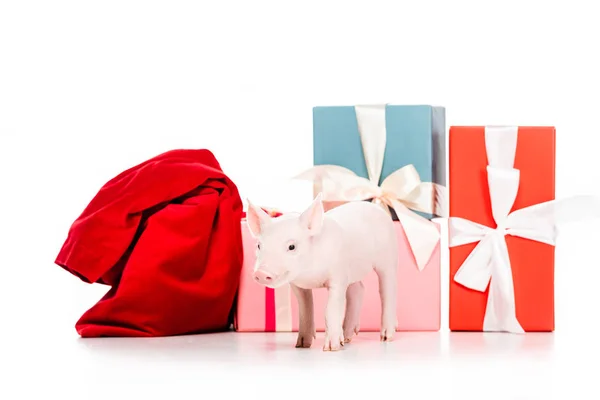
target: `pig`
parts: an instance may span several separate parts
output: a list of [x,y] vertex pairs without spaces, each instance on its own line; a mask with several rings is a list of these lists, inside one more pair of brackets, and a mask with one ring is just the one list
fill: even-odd
[[252,275],[255,282],[273,289],[289,283],[298,302],[299,316],[297,348],[309,348],[316,337],[312,289],[326,288],[329,292],[325,313],[325,334],[324,351],[338,351],[360,331],[360,317],[364,288],[362,281],[373,269],[378,277],[381,306],[381,318],[380,341],[391,341],[397,328],[396,305],[396,283],[398,256],[397,238],[392,219],[379,205],[364,201],[350,202],[324,212],[321,194],[318,194],[307,209],[301,213],[287,214],[274,218],[248,200],[247,223],[250,233],[257,240],[256,259]]

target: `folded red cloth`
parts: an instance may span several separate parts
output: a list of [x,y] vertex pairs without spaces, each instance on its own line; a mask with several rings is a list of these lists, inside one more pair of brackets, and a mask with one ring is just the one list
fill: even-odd
[[56,259],[55,263],[88,283],[100,283],[112,286],[105,296],[81,317],[76,324],[77,332],[83,337],[118,336],[165,336],[225,330],[229,327],[243,259],[240,221],[242,214],[242,203],[236,186],[222,171],[218,162],[209,150],[173,150],[157,156],[123,172],[104,185],[71,227],[66,240]]

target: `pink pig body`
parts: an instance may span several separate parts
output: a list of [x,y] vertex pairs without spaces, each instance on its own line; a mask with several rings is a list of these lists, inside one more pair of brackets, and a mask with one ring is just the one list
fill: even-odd
[[249,231],[259,240],[253,278],[259,283],[272,288],[290,284],[297,298],[299,306],[299,332],[296,347],[310,347],[315,336],[312,289],[327,288],[329,293],[326,313],[326,334],[324,350],[337,350],[351,339],[359,331],[362,300],[364,288],[361,281],[374,269],[379,279],[379,290],[382,302],[381,339],[386,342],[392,339],[396,329],[396,274],[398,255],[396,232],[391,218],[380,206],[367,202],[353,202],[342,205],[324,213],[320,194],[307,210],[297,215],[286,215],[272,219],[261,209],[249,203],[248,218]]

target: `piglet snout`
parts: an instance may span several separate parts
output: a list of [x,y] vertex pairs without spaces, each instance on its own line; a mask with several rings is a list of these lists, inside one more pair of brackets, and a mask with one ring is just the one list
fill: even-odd
[[273,274],[264,270],[265,269],[259,269],[254,272],[253,277],[254,275],[254,280],[259,283],[265,285],[267,285],[275,281],[276,277],[277,276]]

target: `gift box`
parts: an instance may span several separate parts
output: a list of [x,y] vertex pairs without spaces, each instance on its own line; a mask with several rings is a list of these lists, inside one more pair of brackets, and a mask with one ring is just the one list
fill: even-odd
[[449,228],[450,262],[449,315],[450,329],[454,331],[503,331],[517,333],[554,330],[554,219],[556,212],[554,201],[555,191],[555,129],[551,127],[476,127],[452,126],[449,132]]
[[[239,332],[298,332],[298,303],[289,285],[274,289],[267,288],[254,281],[251,276],[254,266],[256,250],[256,239],[250,234],[245,219],[241,223],[243,243],[244,259],[239,288],[234,327]],[[440,326],[440,252],[439,241],[434,249],[429,260],[420,270],[412,256],[408,241],[400,222],[395,222],[399,247],[397,315],[398,315],[398,331],[438,331]],[[380,331],[381,313],[381,303],[377,275],[373,271],[362,281],[365,287],[360,324],[362,332],[376,332]],[[317,332],[325,332],[325,310],[328,294],[327,289],[313,289],[315,324]]]
[[[426,105],[366,105],[364,106],[322,106],[313,108],[313,165],[332,165],[344,167],[360,177],[367,178],[380,187],[385,179],[399,169],[411,164],[422,181],[445,185],[446,166],[445,153],[445,108]],[[326,210],[343,203],[343,201],[325,201],[324,205]],[[323,190],[317,180],[314,187],[315,195]],[[423,217],[432,218],[434,213],[418,211]],[[382,163],[378,172],[375,165]],[[393,215],[394,220],[398,219]]]

